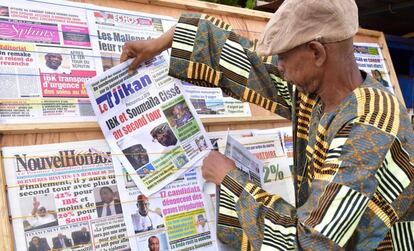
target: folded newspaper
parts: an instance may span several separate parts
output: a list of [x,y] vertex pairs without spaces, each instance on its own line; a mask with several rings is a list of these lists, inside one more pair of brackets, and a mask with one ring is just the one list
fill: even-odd
[[207,155],[211,146],[201,122],[197,116],[193,107],[186,97],[180,81],[168,76],[168,64],[165,59],[166,55],[162,54],[142,65],[134,75],[128,75],[128,68],[131,60],[117,66],[90,80],[86,86],[90,98],[99,124],[108,143],[140,190],[144,195],[148,196],[158,191],[187,171],[201,158]]
[[108,146],[104,140],[89,141],[18,147],[8,147],[2,148],[4,159],[4,167],[8,188],[9,208],[12,221],[16,251],[37,250],[45,250],[68,248],[75,250],[129,250],[129,242],[121,206],[112,162]]
[[247,175],[252,182],[259,186],[263,186],[263,163],[252,153],[244,146],[231,136],[227,135],[225,143],[223,146],[219,145],[219,151],[234,161],[237,168]]

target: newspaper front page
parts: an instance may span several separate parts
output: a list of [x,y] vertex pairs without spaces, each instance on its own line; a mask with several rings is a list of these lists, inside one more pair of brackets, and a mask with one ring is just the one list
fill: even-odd
[[94,9],[88,9],[88,17],[89,27],[91,31],[92,43],[96,57],[96,65],[99,65],[99,73],[107,70],[120,63],[120,57],[124,43],[130,41],[145,40],[158,37],[176,23],[176,21],[170,17],[154,15],[145,13],[134,12],[118,9],[94,6]]
[[168,68],[164,55],[162,54],[141,66],[133,76],[128,75],[128,67],[130,60],[111,69],[88,82],[87,89],[100,126],[107,141],[137,185],[141,192],[147,196],[159,190],[180,176],[195,164],[197,160],[207,155],[211,146],[204,129],[191,104],[185,97],[180,81],[167,76]]
[[69,143],[3,148],[4,164],[8,189],[9,205],[17,251],[62,249],[81,250],[129,250],[127,231],[123,217],[113,165],[109,148],[104,140],[98,140]]
[[388,70],[383,56],[379,45],[375,43],[354,43],[354,53],[359,69],[363,70],[369,74],[392,93],[395,93],[393,86],[390,79],[390,75]]
[[203,194],[202,188],[198,183],[196,168],[188,172],[165,187],[161,190],[148,197],[141,193],[122,165],[119,161],[114,161],[114,166],[118,183],[125,221],[132,251],[152,251],[151,246],[157,245],[160,251],[165,250],[217,250],[216,245],[214,228],[214,224],[209,209],[210,207]]
[[93,111],[90,105],[84,85],[86,80],[96,75],[96,71],[85,8],[78,8],[83,4],[70,4],[58,5],[51,2],[40,2],[17,0],[11,1],[7,0],[0,3],[2,10],[0,14],[0,74],[2,81],[2,90],[0,94],[0,122],[7,123],[34,122],[51,122],[72,121],[75,117],[79,121],[87,121],[94,120]]

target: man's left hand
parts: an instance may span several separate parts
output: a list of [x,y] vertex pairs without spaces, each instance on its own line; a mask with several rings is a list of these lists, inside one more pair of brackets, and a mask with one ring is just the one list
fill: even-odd
[[217,151],[211,151],[207,157],[203,160],[202,173],[203,177],[206,181],[211,182],[217,185],[220,185],[224,178],[227,174],[230,171],[236,168],[234,161],[233,161]]

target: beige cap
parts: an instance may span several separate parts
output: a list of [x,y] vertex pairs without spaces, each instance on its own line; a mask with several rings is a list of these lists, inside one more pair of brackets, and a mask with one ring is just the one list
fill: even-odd
[[257,51],[258,55],[275,55],[287,51],[305,43],[315,40],[325,43],[341,41],[350,38],[356,34],[358,30],[358,11],[357,6],[354,0],[285,0],[284,2],[268,22],[262,35],[258,42]]

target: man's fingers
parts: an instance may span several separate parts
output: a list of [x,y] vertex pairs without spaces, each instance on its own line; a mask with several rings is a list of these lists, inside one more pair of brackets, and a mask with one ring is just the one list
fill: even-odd
[[128,74],[131,75],[134,73],[141,62],[142,61],[141,58],[142,58],[139,54],[133,61],[130,65],[129,67]]
[[127,60],[128,58],[126,50],[123,50],[121,56],[120,57],[120,61],[121,63]]
[[135,56],[133,51],[126,45],[124,45],[123,48],[122,53],[120,57],[120,61],[121,63],[129,59],[129,58],[133,58]]

